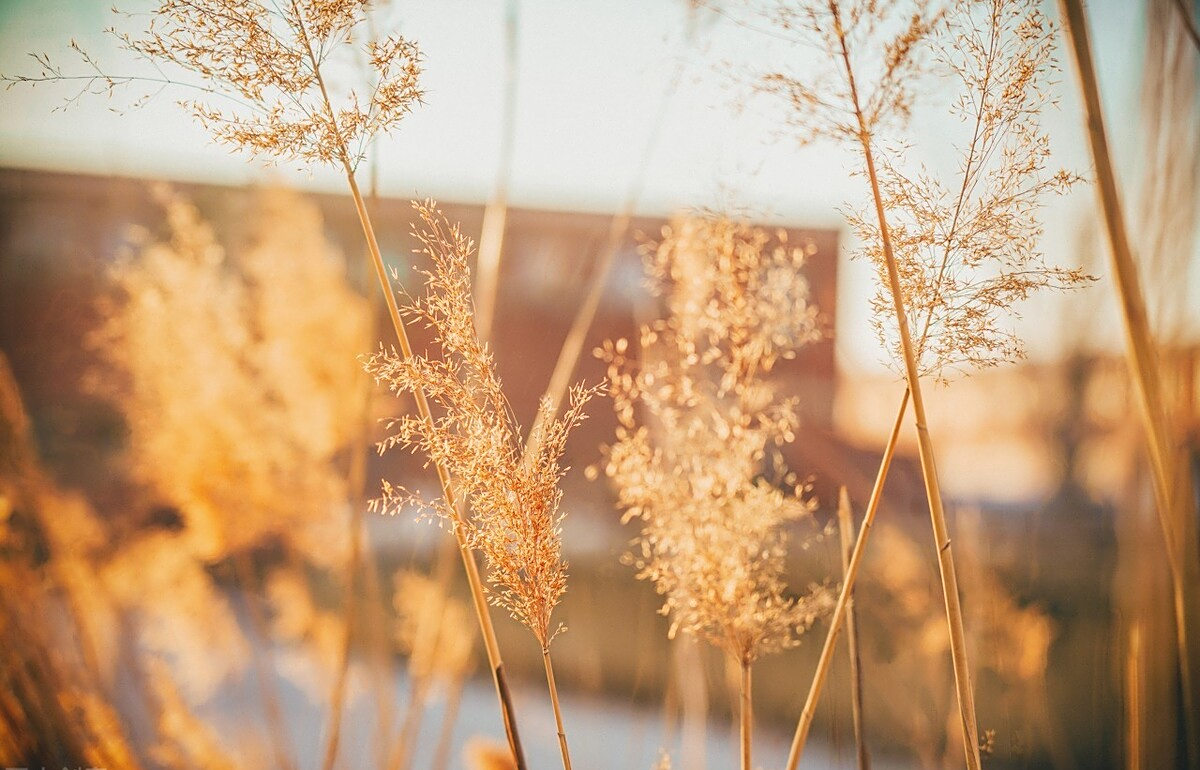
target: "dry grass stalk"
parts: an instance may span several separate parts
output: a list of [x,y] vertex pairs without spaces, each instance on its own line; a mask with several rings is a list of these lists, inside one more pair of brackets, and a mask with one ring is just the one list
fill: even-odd
[[[117,34],[126,50],[156,66],[159,77],[121,77],[105,74],[87,54],[80,51],[93,74],[68,76],[43,56],[37,58],[43,70],[38,76],[6,78],[6,82],[34,84],[47,81],[82,81],[84,91],[109,93],[126,84],[191,87],[207,101],[191,100],[183,103],[221,142],[260,157],[337,165],[345,175],[403,355],[411,356],[411,349],[355,172],[371,140],[395,128],[421,99],[419,49],[411,42],[395,35],[367,42],[366,55],[374,77],[368,94],[345,88],[335,92],[326,76],[335,61],[352,49],[356,31],[366,20],[367,0],[290,0],[278,3],[261,0],[162,0],[150,14],[150,23],[140,35]],[[506,677],[487,606],[482,579],[467,541],[461,519],[452,527],[458,541],[510,743],[519,768],[524,766]],[[441,467],[437,468],[448,506],[455,508],[450,479]],[[423,391],[414,393],[421,418],[432,421]],[[228,109],[213,106],[216,98],[224,99]]]
[[[948,370],[992,365],[1024,355],[1018,339],[1000,323],[1000,311],[1040,289],[1071,289],[1090,280],[1080,271],[1047,265],[1036,246],[1041,230],[1035,215],[1042,195],[1067,189],[1077,178],[1066,171],[1048,172],[1049,146],[1036,115],[1051,102],[1047,90],[1054,30],[1034,4],[1023,0],[994,0],[986,3],[957,3],[947,16],[920,3],[912,17],[902,19],[877,4],[828,2],[778,8],[773,19],[784,32],[817,41],[841,69],[812,84],[778,71],[763,78],[761,89],[787,98],[802,141],[824,137],[852,141],[862,157],[875,208],[870,215],[850,213],[850,223],[864,243],[863,254],[876,265],[882,286],[873,302],[877,330],[905,373],[917,417],[918,437],[942,574],[969,765],[977,765],[974,720],[957,588],[919,384],[923,375],[945,381]],[[953,110],[971,129],[957,178],[947,185],[925,167],[909,173],[903,150],[881,146],[880,135],[891,124],[904,122],[912,108],[911,81],[924,67],[923,49],[932,46],[939,65],[961,85]],[[833,648],[827,644],[793,743],[792,766],[797,762]],[[846,603],[840,602],[828,635],[836,636]],[[882,45],[888,55],[874,61],[867,53]]]
[[752,770],[752,734],[753,716],[751,662],[744,660],[740,664],[739,709],[739,738],[742,770]]
[[1171,576],[1177,652],[1182,683],[1188,762],[1200,762],[1200,727],[1197,723],[1198,698],[1196,690],[1194,641],[1190,638],[1194,629],[1194,601],[1189,586],[1196,586],[1195,544],[1188,537],[1193,501],[1187,474],[1180,473],[1182,462],[1168,421],[1158,359],[1136,265],[1125,224],[1116,177],[1108,145],[1084,9],[1078,0],[1060,0],[1060,10],[1075,65],[1087,120],[1086,129],[1096,174],[1096,189],[1108,239],[1113,274],[1123,317],[1127,357],[1142,420],[1146,431],[1158,518]]
[[476,327],[480,340],[487,344],[491,340],[499,285],[502,255],[508,208],[507,202],[515,133],[518,33],[518,8],[516,0],[507,0],[505,7],[504,34],[504,82],[501,124],[500,163],[493,192],[484,209],[479,245],[475,293],[476,305]]
[[[363,635],[377,676],[374,692],[376,707],[376,763],[383,765],[390,753],[389,746],[394,690],[393,653],[389,635],[383,630],[390,620],[384,607],[377,565],[368,555],[366,524],[366,506],[360,502],[368,498],[366,476],[375,421],[372,412],[374,382],[364,378],[361,388],[359,438],[355,445],[348,471],[348,486],[351,496],[351,549],[345,574],[344,635],[336,674],[330,694],[322,770],[333,770],[338,758],[349,678],[352,649],[359,636],[360,610],[365,605],[368,615]],[[372,217],[378,212],[379,153],[369,153],[367,208]],[[380,293],[367,292],[369,339],[379,339],[375,326],[379,313]],[[376,18],[389,4],[391,0],[377,0],[367,12],[368,39],[379,39]],[[448,551],[446,561],[453,560],[453,547],[447,539]],[[369,63],[365,75],[370,80]]]
[[787,548],[787,525],[810,518],[812,506],[792,476],[778,473],[787,491],[763,477],[764,465],[776,456],[772,448],[795,438],[797,419],[794,401],[777,399],[767,378],[776,360],[793,356],[798,347],[819,336],[816,311],[807,301],[807,284],[797,275],[807,251],[739,221],[719,216],[683,219],[665,230],[662,242],[645,252],[653,291],[665,297],[668,315],[641,328],[642,361],[629,361],[627,341],[607,342],[597,353],[607,363],[619,425],[616,442],[607,451],[605,472],[616,485],[625,520],[642,520],[631,562],[665,599],[661,612],[670,618],[670,637],[681,631],[705,639],[723,651],[740,672],[740,728],[743,767],[750,767],[751,720],[750,669],[757,657],[793,646],[822,608],[826,594],[818,588],[798,597],[788,597],[783,577]]
[[1174,4],[1180,14],[1182,24],[1185,29],[1188,36],[1197,49],[1200,50],[1200,27],[1184,0],[1174,0]]
[[1129,627],[1125,659],[1125,689],[1124,706],[1126,725],[1124,751],[1126,770],[1142,770],[1142,705],[1141,701],[1142,679],[1140,668],[1141,645],[1140,640],[1140,625],[1135,622]]
[[[565,766],[570,762],[550,656],[551,642],[562,629],[553,625],[552,614],[566,589],[566,565],[561,556],[562,493],[557,484],[565,471],[559,464],[570,431],[585,418],[584,405],[603,388],[572,387],[568,408],[560,418],[542,421],[541,434],[530,443],[538,450],[526,456],[522,436],[496,374],[491,351],[479,341],[475,328],[469,265],[475,245],[429,203],[414,204],[420,223],[413,233],[421,245],[419,252],[431,261],[423,297],[408,297],[402,313],[430,329],[440,354],[405,356],[384,349],[368,359],[367,371],[398,394],[425,392],[438,412],[429,418],[406,416],[390,425],[394,433],[379,445],[381,452],[396,446],[423,453],[453,478],[453,496],[471,509],[472,515],[463,522],[447,497],[433,502],[386,483],[380,509],[391,511],[413,504],[433,509],[445,520],[463,528],[469,545],[485,554],[493,602],[531,630],[541,648]],[[551,407],[543,401],[542,412]]]
[[[800,20],[816,36],[832,59],[841,63],[838,79],[826,82],[826,93],[802,88],[793,92],[801,105],[811,105],[815,101],[836,106],[819,112],[810,129],[813,136],[831,136],[852,142],[860,150],[871,192],[879,231],[881,250],[916,420],[919,448],[942,580],[962,725],[962,736],[969,770],[980,769],[973,691],[967,657],[957,580],[935,467],[932,442],[927,429],[917,352],[912,341],[897,260],[887,223],[887,211],[875,157],[876,133],[890,120],[906,117],[912,105],[908,81],[920,65],[919,46],[931,33],[938,21],[921,3],[908,22],[896,24],[887,11],[873,2],[842,2],[831,0],[821,8],[815,4],[806,8],[806,17]],[[861,60],[864,48],[875,56],[880,44],[887,53],[879,71],[864,70]],[[804,743],[798,728],[789,757],[788,769],[795,768]],[[901,30],[892,37],[878,38],[879,27],[890,22]]]
[[798,762],[809,733],[824,684],[832,665],[837,639],[846,618],[850,598],[865,552],[865,547],[874,522],[908,405],[909,392],[906,388],[885,449],[852,553],[844,568],[843,584],[831,614],[829,627],[797,726],[791,756],[792,768]]
[[[855,737],[858,766],[861,770],[869,770],[870,763],[868,750],[865,739],[862,702],[863,684],[860,652],[852,594],[845,616],[847,651],[850,671],[852,715]],[[853,553],[854,531],[853,513],[846,488],[842,486],[839,492],[838,517],[843,569],[844,574],[848,572],[850,559]]]
[[[1188,39],[1172,0],[1152,0],[1146,4],[1145,49],[1140,88],[1140,166],[1134,228],[1138,234],[1151,325],[1167,358],[1161,363],[1168,369],[1173,363],[1167,351],[1187,339],[1190,299],[1187,292],[1197,267],[1193,258],[1200,229],[1200,132],[1196,131],[1195,117],[1200,101],[1200,51]],[[1171,410],[1187,409],[1187,405],[1171,403]],[[1176,411],[1177,419],[1186,419],[1186,415]]]
[[[554,417],[562,407],[567,391],[607,285],[609,275],[622,245],[625,241],[646,180],[651,160],[658,145],[667,114],[684,75],[684,61],[680,59],[659,100],[657,110],[636,165],[637,173],[631,181],[622,205],[610,222],[606,238],[597,256],[588,280],[587,291],[574,317],[561,346],[542,398],[553,406],[546,414],[547,419]],[[531,438],[540,435],[540,421],[543,417],[539,414],[532,427]],[[535,450],[537,446],[530,444],[529,451]]]

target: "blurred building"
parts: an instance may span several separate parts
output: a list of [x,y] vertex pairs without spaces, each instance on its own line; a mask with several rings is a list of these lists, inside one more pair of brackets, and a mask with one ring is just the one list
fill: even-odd
[[[67,483],[114,496],[113,481],[88,454],[112,448],[121,433],[116,412],[89,395],[83,380],[96,363],[84,340],[99,321],[97,301],[104,291],[104,267],[131,244],[135,231],[161,232],[162,216],[146,180],[8,169],[0,171],[0,349],[10,358],[35,420],[47,459]],[[611,221],[610,215],[513,209],[508,215],[493,337],[498,367],[518,419],[528,426],[568,329],[587,289],[598,254],[604,249]],[[858,474],[868,490],[876,458],[843,445],[834,433],[834,403],[838,382],[834,353],[838,251],[837,231],[791,229],[788,241],[816,246],[805,270],[813,299],[822,312],[827,336],[780,366],[779,375],[787,390],[800,396],[806,430],[789,458],[798,473],[820,479],[843,479]],[[590,354],[603,340],[635,336],[637,326],[654,309],[643,280],[639,245],[658,237],[665,219],[636,218],[620,248],[576,373],[576,380],[598,381],[605,370]],[[352,282],[367,292],[377,292],[362,253],[360,225],[345,196],[316,195],[330,239],[341,246]],[[243,234],[250,189],[178,184],[213,225],[222,243],[236,245]],[[384,199],[374,202],[374,220],[387,258],[410,287],[419,279],[409,272],[411,210],[406,200]],[[576,472],[599,459],[598,447],[613,437],[615,422],[602,401],[572,439],[566,461]],[[598,501],[594,508],[612,510],[607,490],[574,471],[567,480],[569,500]],[[445,214],[470,234],[480,231],[482,206],[443,203]],[[382,307],[379,326],[383,343],[391,344]],[[381,399],[380,416],[396,413],[395,405]],[[383,457],[373,472],[383,476],[392,460]],[[823,484],[826,499],[834,499],[836,485]]]

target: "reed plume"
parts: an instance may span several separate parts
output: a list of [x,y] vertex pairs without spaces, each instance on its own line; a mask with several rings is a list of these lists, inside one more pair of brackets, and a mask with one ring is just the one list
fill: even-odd
[[276,190],[259,192],[251,209],[256,216],[244,248],[226,249],[193,204],[164,186],[155,193],[168,218],[165,238],[138,236],[135,247],[109,270],[111,286],[103,305],[105,323],[89,340],[107,364],[95,377],[100,389],[120,400],[130,433],[130,459],[136,477],[162,501],[180,511],[193,554],[210,563],[278,536],[315,564],[333,568],[345,550],[345,534],[329,524],[329,512],[344,504],[347,494],[340,457],[356,435],[358,403],[344,396],[358,380],[352,356],[366,338],[366,302],[348,286],[338,257],[324,236],[318,211],[295,194]]
[[[120,402],[130,434],[128,458],[135,476],[152,499],[178,513],[178,527],[125,537],[121,557],[103,569],[113,595],[128,604],[144,646],[169,656],[190,693],[206,693],[252,658],[279,752],[287,742],[271,674],[263,671],[262,652],[246,645],[226,599],[217,592],[207,569],[230,562],[244,590],[255,632],[265,639],[269,625],[253,594],[257,577],[250,561],[252,551],[274,543],[318,568],[337,569],[346,549],[346,530],[331,513],[344,509],[348,496],[341,457],[357,435],[358,401],[344,397],[361,377],[351,359],[366,339],[366,302],[348,287],[340,260],[325,238],[317,209],[294,194],[272,189],[255,194],[244,244],[227,250],[195,207],[165,186],[154,193],[168,218],[165,237],[135,236],[135,247],[112,265],[103,326],[90,339],[107,365],[96,375],[100,388]],[[313,608],[305,582],[293,579],[290,592],[272,592],[273,606],[286,621],[275,625],[294,638],[332,642],[330,616]],[[292,665],[289,672],[307,678],[310,671]],[[214,646],[228,651],[221,659],[210,655]],[[270,581],[275,586],[286,578],[277,571]]]
[[[703,638],[725,652],[741,669],[742,767],[750,768],[751,726],[751,666],[758,657],[793,646],[822,609],[826,593],[816,588],[801,596],[790,595],[784,581],[789,526],[810,518],[814,505],[793,475],[782,473],[775,448],[795,438],[798,422],[795,400],[778,398],[767,378],[774,364],[819,336],[817,310],[808,303],[807,285],[799,275],[807,249],[726,216],[685,218],[664,229],[662,241],[644,254],[652,290],[666,299],[667,315],[641,328],[641,360],[630,360],[627,340],[608,342],[596,353],[607,363],[619,428],[604,469],[617,488],[625,523],[638,518],[642,526],[630,561],[664,598],[661,612],[670,619],[669,636],[682,632]],[[764,476],[769,460],[774,460],[778,485]]]
[[104,540],[101,521],[83,502],[56,489],[38,462],[29,418],[6,357],[0,353],[0,760],[5,763],[101,765],[126,770],[143,767],[135,742],[113,704],[104,678],[113,663],[107,646],[95,640],[97,608],[82,601],[98,590],[89,562]]
[[[0,757],[7,763],[135,768],[151,766],[233,767],[211,728],[200,720],[184,697],[212,686],[214,669],[204,657],[187,657],[206,645],[223,647],[230,654],[216,666],[237,665],[242,638],[209,579],[183,546],[163,560],[139,546],[154,534],[131,537],[114,518],[101,516],[76,494],[61,491],[38,461],[24,407],[5,358],[0,355],[0,589],[0,626],[3,692],[0,704]],[[133,570],[140,571],[139,593],[125,590]],[[186,640],[171,641],[166,625]],[[144,654],[130,654],[136,644]]]
[[[917,416],[918,438],[942,573],[969,767],[978,767],[972,696],[953,564],[920,389],[922,376],[945,382],[952,372],[995,365],[1023,356],[1023,346],[1005,322],[1003,313],[1038,290],[1075,288],[1092,280],[1080,270],[1049,265],[1038,250],[1040,201],[1046,194],[1063,192],[1079,179],[1072,172],[1051,169],[1049,144],[1037,116],[1052,103],[1053,27],[1033,2],[1017,0],[963,1],[943,10],[918,2],[908,17],[876,3],[832,2],[769,6],[777,29],[797,42],[805,41],[824,50],[835,67],[818,78],[799,78],[781,71],[763,77],[759,89],[783,98],[789,107],[788,120],[803,141],[825,138],[846,141],[858,152],[873,200],[870,213],[848,212],[848,220],[863,244],[859,253],[875,265],[880,287],[872,302],[875,329],[908,383],[880,469],[793,745],[789,768],[798,763],[833,650],[910,396]],[[931,64],[959,88],[950,110],[970,132],[956,148],[961,159],[957,175],[947,178],[908,160],[906,145],[883,138],[906,122],[914,107],[913,83]]]
[[[979,3],[957,2],[945,11],[920,1],[907,16],[881,3],[830,2],[772,5],[770,14],[779,29],[826,52],[833,67],[817,78],[798,78],[785,72],[771,72],[760,81],[760,89],[783,98],[789,106],[788,120],[803,141],[825,138],[847,142],[859,155],[872,198],[870,213],[850,213],[848,219],[864,243],[863,252],[876,266],[881,286],[873,302],[877,330],[904,373],[908,384],[897,419],[897,431],[911,396],[942,577],[968,767],[978,767],[977,732],[955,572],[920,384],[923,375],[944,381],[948,369],[992,365],[1021,356],[1020,342],[1001,322],[1000,310],[1040,289],[1076,287],[1089,279],[1080,271],[1047,265],[1037,250],[1037,205],[1044,193],[1065,191],[1078,177],[1066,171],[1048,171],[1049,145],[1036,117],[1050,103],[1049,78],[1053,71],[1053,28],[1034,3],[1012,0]],[[906,122],[914,106],[913,83],[928,67],[931,53],[936,65],[961,87],[951,111],[972,129],[968,140],[958,148],[962,159],[958,177],[945,183],[927,168],[906,163],[903,145],[889,145],[883,137]],[[859,562],[853,557],[821,660],[795,736],[789,768],[798,762]],[[895,441],[890,441],[856,547],[856,558],[865,544]]]
[[[927,431],[918,360],[910,332],[898,265],[888,226],[887,208],[876,163],[875,146],[880,130],[908,118],[912,104],[911,79],[923,65],[922,46],[940,22],[940,14],[933,12],[927,3],[919,2],[911,16],[898,18],[893,8],[865,0],[830,0],[826,3],[807,3],[784,11],[783,23],[807,32],[826,53],[834,68],[828,77],[811,85],[779,73],[764,77],[765,87],[780,91],[790,98],[801,139],[831,138],[845,141],[860,154],[872,197],[879,230],[881,252],[905,365],[904,370],[915,413],[921,460],[943,584],[964,746],[969,770],[980,768],[974,701],[957,582],[934,461],[932,442]],[[810,724],[812,700],[799,720],[787,765],[792,770],[798,764]]]
[[[569,757],[550,657],[551,642],[562,629],[553,625],[552,613],[566,590],[567,566],[561,555],[562,493],[558,484],[566,469],[559,465],[570,431],[585,419],[584,405],[604,387],[572,387],[568,407],[560,417],[543,421],[535,452],[525,457],[522,435],[495,371],[493,355],[476,334],[469,264],[475,244],[440,214],[432,202],[413,203],[419,222],[412,232],[420,245],[417,251],[431,262],[431,269],[423,271],[427,291],[420,297],[407,296],[402,311],[410,321],[430,328],[438,353],[406,356],[383,348],[365,362],[367,371],[397,394],[425,392],[433,406],[432,418],[407,415],[390,423],[391,435],[380,444],[380,451],[398,447],[421,453],[449,473],[455,499],[472,510],[464,520],[446,498],[427,500],[404,488],[385,483],[378,509],[393,512],[412,503],[432,510],[453,526],[462,526],[469,545],[485,554],[492,601],[531,631],[541,647],[556,718],[564,763],[569,769]],[[543,400],[540,410],[550,410],[550,404]]]
[[[915,352],[920,376],[945,383],[953,375],[1024,358],[1024,345],[1011,328],[1014,306],[1039,291],[1076,289],[1094,280],[1081,269],[1050,264],[1038,246],[1043,228],[1037,213],[1046,197],[1066,193],[1081,177],[1065,168],[1053,168],[1049,139],[1038,118],[1043,111],[1056,105],[1051,83],[1059,68],[1053,57],[1055,28],[1033,0],[991,0],[954,5],[929,41],[935,71],[958,87],[949,112],[969,133],[957,148],[960,161],[957,173],[945,176],[909,159],[904,145],[882,146],[877,152],[880,185],[908,323],[915,332]],[[871,302],[873,326],[899,372],[905,362],[886,282],[887,269],[878,218],[850,210],[847,217],[861,245],[857,255],[877,268],[877,290]]]

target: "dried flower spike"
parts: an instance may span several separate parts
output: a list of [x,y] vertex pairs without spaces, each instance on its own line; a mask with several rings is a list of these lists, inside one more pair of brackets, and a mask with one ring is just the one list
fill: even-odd
[[632,560],[643,579],[651,580],[664,599],[663,612],[671,618],[671,634],[681,631],[702,636],[740,661],[789,646],[815,615],[815,597],[789,598],[782,579],[788,524],[809,517],[812,506],[795,482],[787,492],[763,477],[770,447],[794,439],[798,423],[794,399],[777,399],[766,377],[777,359],[791,357],[800,346],[818,337],[816,309],[807,303],[807,285],[798,276],[806,251],[741,222],[716,215],[679,221],[664,230],[664,239],[645,254],[654,289],[665,296],[669,314],[642,328],[643,361],[630,361],[626,340],[607,343],[597,354],[608,363],[612,395],[619,422],[617,441],[609,449],[605,472],[616,484],[626,521],[637,517],[643,525]]
[[[1040,122],[1041,111],[1054,105],[1051,78],[1058,70],[1054,57],[1055,26],[1042,13],[1036,0],[961,1],[955,4],[932,42],[936,67],[960,88],[950,110],[967,133],[959,149],[958,173],[942,177],[921,164],[909,164],[904,147],[877,149],[880,184],[909,325],[914,332],[919,373],[944,382],[952,371],[993,366],[1024,357],[1022,342],[1005,322],[1016,313],[1014,306],[1038,291],[1075,289],[1094,280],[1080,269],[1049,265],[1038,246],[1043,229],[1037,215],[1046,196],[1067,192],[1080,178],[1066,169],[1052,169],[1049,139]],[[878,221],[875,215],[851,211],[847,216],[862,245],[858,254],[875,265],[880,280],[872,303],[874,328],[900,370],[903,358],[887,285]]]
[[[456,495],[473,513],[466,521],[469,542],[487,556],[489,582],[496,588],[491,600],[529,628],[545,649],[558,631],[552,628],[551,615],[566,587],[566,565],[561,556],[561,491],[557,484],[565,470],[558,464],[570,430],[585,418],[583,407],[603,386],[573,388],[565,415],[546,424],[537,454],[522,461],[521,435],[496,374],[492,353],[475,335],[469,263],[475,244],[445,219],[432,202],[413,204],[421,224],[413,231],[421,246],[418,252],[433,262],[432,270],[425,272],[427,292],[419,298],[408,297],[402,309],[409,320],[429,327],[441,354],[403,357],[384,349],[367,360],[367,371],[398,394],[423,389],[436,411],[432,422],[410,414],[392,422],[393,434],[380,444],[381,451],[397,446],[419,451],[449,471]],[[454,523],[455,515],[444,499],[423,502],[400,488],[388,487],[385,508],[411,502],[426,504]]]
[[[382,349],[367,361],[367,371],[397,393],[425,394],[431,409],[425,414],[401,417],[392,423],[393,434],[380,445],[380,451],[397,446],[421,453],[445,472],[446,493],[436,501],[424,501],[408,491],[385,483],[381,507],[392,510],[413,503],[432,508],[464,536],[467,545],[485,554],[492,601],[530,629],[540,645],[555,716],[565,770],[571,767],[550,656],[550,644],[562,628],[553,626],[552,613],[566,590],[567,566],[561,555],[562,494],[558,484],[566,469],[559,464],[570,431],[585,419],[584,405],[605,386],[571,388],[567,410],[557,418],[550,418],[551,404],[544,400],[540,406],[542,417],[528,453],[496,373],[491,350],[477,338],[469,265],[475,244],[429,202],[413,204],[421,224],[412,232],[422,246],[417,251],[432,262],[423,297],[407,297],[401,311],[409,320],[429,328],[441,355],[406,355]],[[461,516],[452,500],[458,500],[472,512],[468,517]]]
[[819,336],[816,309],[807,303],[807,284],[798,276],[807,252],[763,231],[727,217],[709,216],[682,220],[665,229],[663,240],[645,253],[652,289],[665,297],[668,314],[641,329],[642,362],[629,361],[627,340],[606,343],[597,353],[607,363],[619,425],[616,442],[608,448],[605,472],[615,483],[626,520],[642,520],[631,562],[665,599],[661,612],[670,618],[670,636],[680,631],[702,637],[724,651],[742,670],[742,767],[750,767],[750,667],[759,656],[792,646],[825,605],[826,591],[817,588],[800,597],[788,593],[784,580],[789,525],[811,517],[812,505],[794,479],[784,474],[785,490],[764,475],[772,447],[794,439],[798,423],[794,399],[777,399],[767,377],[776,361]]
[[[776,3],[775,20],[783,29],[824,50],[833,69],[822,79],[803,79],[773,72],[762,79],[761,88],[785,97],[803,142],[822,136],[844,141],[859,155],[871,196],[870,214],[849,216],[878,270],[883,286],[873,305],[878,329],[887,342],[893,328],[908,387],[866,516],[871,521],[902,416],[911,395],[942,582],[967,767],[980,767],[974,700],[955,568],[926,419],[921,377],[966,364],[986,366],[1021,354],[1015,338],[998,324],[998,308],[1043,287],[1065,288],[1088,280],[1081,272],[1048,267],[1034,248],[1040,228],[1034,215],[1040,194],[1066,188],[1074,179],[1069,173],[1046,174],[1048,147],[1035,119],[1048,100],[1044,88],[1051,66],[1052,32],[1035,4],[1026,0],[955,1],[949,14],[920,1],[910,16],[893,5],[866,0],[816,0],[799,4]],[[923,70],[930,47],[938,60],[965,88],[954,110],[975,127],[965,147],[961,183],[944,186],[924,168],[909,176],[902,170],[903,154],[884,146],[882,135],[903,123],[912,109],[915,77]],[[797,767],[866,537],[859,537],[813,685],[796,730],[787,768]]]

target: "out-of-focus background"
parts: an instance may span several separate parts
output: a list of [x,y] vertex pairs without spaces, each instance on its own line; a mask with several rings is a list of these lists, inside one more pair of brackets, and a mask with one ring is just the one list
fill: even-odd
[[[352,205],[335,174],[256,165],[217,146],[164,92],[134,109],[135,91],[105,99],[58,84],[0,94],[0,387],[7,471],[17,480],[0,513],[13,533],[4,555],[36,553],[86,606],[55,606],[82,626],[78,655],[100,681],[74,707],[119,722],[134,747],[154,721],[173,739],[138,754],[144,766],[215,766],[224,761],[321,768],[343,665],[342,767],[459,766],[481,739],[503,736],[479,647],[431,658],[423,643],[448,535],[433,522],[365,512],[381,478],[432,488],[419,457],[369,452],[384,419],[410,407],[369,384],[355,359],[390,341]],[[378,22],[421,43],[427,101],[363,163],[386,260],[412,285],[409,197],[437,197],[449,218],[478,238],[487,204],[508,206],[491,340],[515,414],[527,426],[617,216],[630,215],[576,378],[597,381],[605,371],[587,352],[606,339],[632,335],[653,310],[637,249],[676,213],[703,208],[734,209],[816,247],[806,275],[830,334],[780,370],[779,386],[802,397],[803,427],[784,453],[791,469],[813,481],[819,529],[831,521],[841,485],[861,516],[903,388],[870,330],[871,267],[853,260],[839,208],[864,200],[851,158],[828,146],[800,147],[779,129],[778,107],[751,96],[742,73],[796,51],[711,9],[680,2],[512,0],[393,2],[378,9]],[[1042,297],[1016,309],[1029,358],[940,385],[930,396],[930,420],[959,560],[981,728],[996,731],[990,767],[1172,767],[1180,755],[1169,586],[1092,189],[1084,185],[1046,205],[1043,247],[1052,262],[1082,265],[1101,280],[1081,292]],[[714,651],[686,640],[668,641],[658,599],[622,560],[630,539],[605,480],[587,480],[616,424],[603,400],[567,446],[565,550],[572,566],[555,663],[579,767],[649,767],[663,749],[683,768],[731,766],[737,741],[728,719],[737,684]],[[1187,2],[1099,0],[1088,4],[1105,107],[1177,424],[1199,469],[1200,292],[1198,54],[1175,15]],[[937,573],[912,429],[893,467],[858,596],[868,739],[878,767],[938,767],[956,762],[954,699]],[[72,37],[117,72],[123,56],[100,30],[122,20],[93,0],[0,0],[0,72],[27,69],[25,53],[46,51],[70,66]],[[819,621],[798,649],[762,661],[755,692],[764,767],[781,763],[825,632]],[[557,751],[536,646],[522,629],[496,613],[533,767],[551,766]],[[839,659],[819,712],[807,768],[854,763],[845,659]],[[1058,162],[1087,174],[1089,163],[1072,71],[1064,61],[1059,109],[1045,116]],[[837,532],[820,535],[790,560],[792,585],[840,580]],[[6,643],[53,655],[61,616],[7,610]],[[921,161],[953,165],[936,108],[915,114]]]

